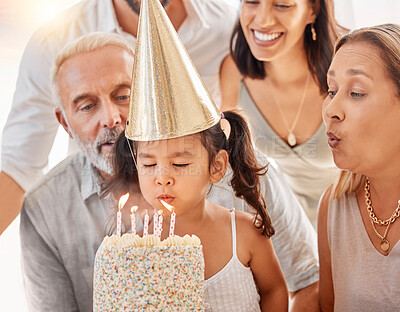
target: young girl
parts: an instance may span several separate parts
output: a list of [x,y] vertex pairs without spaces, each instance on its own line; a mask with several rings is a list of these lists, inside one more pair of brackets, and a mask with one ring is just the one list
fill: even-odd
[[[254,152],[247,123],[240,115],[234,112],[225,112],[225,118],[230,122],[231,130],[228,140],[221,127],[221,122],[210,128],[199,133],[166,140],[143,142],[130,141],[130,148],[123,134],[116,143],[115,166],[115,174],[109,185],[111,189],[117,185],[134,185],[139,182],[141,193],[146,201],[157,210],[164,209],[160,199],[175,207],[176,219],[175,233],[179,235],[194,234],[200,238],[203,246],[205,265],[205,302],[212,310],[223,311],[286,311],[288,307],[288,298],[286,285],[270,239],[274,231],[266,211],[265,203],[260,191],[259,177],[265,172],[265,168],[258,165]],[[255,217],[241,211],[229,210],[206,200],[210,184],[219,182],[225,173],[229,162],[233,171],[231,183],[237,196],[244,198],[255,211]],[[163,224],[162,239],[168,235],[169,221],[169,213],[165,211]],[[129,151],[131,147],[135,156],[135,163]]]
[[[115,143],[114,177],[108,188],[132,186],[139,194],[138,185],[141,195],[155,210],[165,209],[160,200],[173,205],[176,216],[175,231],[177,235],[193,234],[199,237],[203,246],[205,265],[205,308],[215,311],[287,311],[288,297],[285,281],[269,238],[275,233],[267,214],[265,202],[260,192],[260,177],[265,171],[265,167],[259,166],[256,160],[247,123],[238,113],[228,112],[222,120],[219,111],[205,88],[158,0],[141,1],[141,12],[132,83],[129,114],[125,131]],[[233,172],[231,183],[236,195],[243,198],[255,211],[255,217],[242,212],[235,212],[234,207],[229,210],[205,199],[211,184],[219,182],[225,174],[229,162]],[[169,213],[165,212],[161,239],[165,239],[169,231]]]

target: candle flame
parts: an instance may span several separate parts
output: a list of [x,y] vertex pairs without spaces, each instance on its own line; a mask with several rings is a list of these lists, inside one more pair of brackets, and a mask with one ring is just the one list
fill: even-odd
[[162,215],[163,211],[164,210],[159,210],[158,213],[160,215]]
[[129,197],[129,193],[125,193],[127,194],[121,196],[119,200],[118,206],[119,210],[121,210],[127,201]]
[[170,205],[164,201],[162,200],[160,200],[161,204],[168,210],[171,212],[173,212],[174,208],[174,206]]
[[132,206],[131,208],[131,212],[132,214],[138,210],[138,206]]

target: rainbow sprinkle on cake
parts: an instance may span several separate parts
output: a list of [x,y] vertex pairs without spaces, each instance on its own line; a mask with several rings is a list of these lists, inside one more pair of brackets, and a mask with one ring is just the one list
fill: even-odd
[[129,234],[125,234],[120,237],[116,235],[105,237],[96,255],[94,274],[94,311],[204,311],[204,259],[200,239],[194,235],[181,237],[177,236],[170,237],[162,241],[154,235],[141,236]]

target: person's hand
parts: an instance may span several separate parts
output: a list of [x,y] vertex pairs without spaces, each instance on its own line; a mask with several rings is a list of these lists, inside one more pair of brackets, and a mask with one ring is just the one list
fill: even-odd
[[10,177],[4,172],[0,172],[0,236],[7,228],[18,215],[20,211],[22,206],[22,202],[24,194],[24,190]]

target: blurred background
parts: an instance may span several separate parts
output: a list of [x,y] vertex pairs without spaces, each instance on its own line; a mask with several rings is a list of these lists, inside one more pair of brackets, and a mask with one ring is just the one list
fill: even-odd
[[[2,0],[0,6],[0,133],[2,133],[11,105],[21,57],[25,46],[30,37],[38,27],[55,16],[59,12],[75,4],[79,0],[18,0],[8,1]],[[0,237],[0,311],[27,311],[24,294],[20,262],[19,227],[19,219],[18,217]],[[400,0],[335,0],[335,15],[340,24],[350,29],[390,22],[395,23],[400,23]],[[49,169],[55,165],[66,156],[68,148],[68,137],[60,127],[53,148],[49,157]]]

